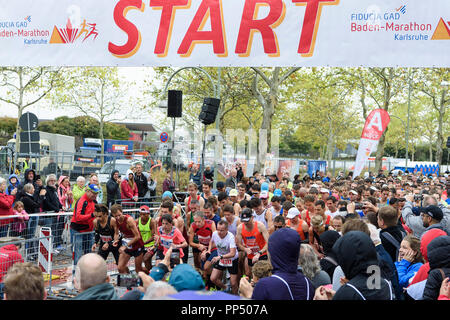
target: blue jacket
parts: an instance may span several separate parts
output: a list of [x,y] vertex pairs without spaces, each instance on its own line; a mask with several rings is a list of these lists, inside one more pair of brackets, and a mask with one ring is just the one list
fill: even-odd
[[[8,179],[8,186],[6,192],[7,195],[10,195],[12,190],[15,188],[19,188],[18,187],[20,183],[19,178],[17,175],[13,174],[11,174]],[[11,179],[14,178],[18,179],[14,185],[11,183]]]
[[398,274],[399,279],[399,283],[402,288],[405,288],[409,286],[409,281],[417,272],[423,264],[424,263],[418,263],[412,264],[408,261],[404,259],[403,259],[399,262],[395,262],[395,264]]

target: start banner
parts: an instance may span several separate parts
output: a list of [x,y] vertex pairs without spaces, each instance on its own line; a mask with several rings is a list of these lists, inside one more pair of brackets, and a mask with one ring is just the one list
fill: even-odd
[[0,66],[286,66],[397,67],[450,67],[450,0],[419,1],[413,0],[189,0],[0,0]]

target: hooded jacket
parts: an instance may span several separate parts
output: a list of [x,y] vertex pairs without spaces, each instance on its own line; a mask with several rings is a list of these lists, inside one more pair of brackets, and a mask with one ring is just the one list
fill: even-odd
[[441,236],[436,238],[431,241],[427,248],[428,252],[428,257],[430,268],[430,272],[429,272],[423,295],[423,300],[437,300],[439,295],[440,289],[443,279],[442,272],[446,277],[450,277],[450,236]]
[[115,173],[119,173],[119,171],[117,170],[113,170],[109,179],[106,184],[107,196],[107,204],[109,205],[110,203],[114,205],[115,201],[121,198],[120,186],[113,177]]
[[[40,192],[43,187],[44,186],[38,186],[36,182],[36,171],[30,168],[28,169],[26,169],[24,173],[24,178],[20,184],[18,186],[18,192],[17,190],[18,197],[22,197],[23,194],[24,196],[23,188],[25,185],[25,184],[29,183],[33,184],[33,185],[35,189],[34,196],[36,198],[38,198]],[[28,177],[29,172],[33,172],[34,175],[33,180],[29,180]]]
[[363,295],[365,300],[390,300],[393,294],[390,286],[384,278],[379,281],[380,289],[369,288],[367,284],[373,282],[369,278],[372,274],[369,267],[375,266],[379,266],[378,258],[376,249],[370,237],[362,231],[350,231],[338,240],[332,248],[344,273],[349,282],[340,288],[336,293],[333,300],[363,300],[363,298],[355,289],[355,288]]
[[[8,179],[8,185],[6,190],[6,194],[11,195],[11,191],[15,188],[18,188],[20,184],[20,182],[18,176],[15,174],[11,174]],[[14,178],[18,179],[14,185],[11,183],[11,179]]]
[[118,300],[118,297],[115,290],[114,286],[113,286],[109,283],[102,283],[87,289],[72,299],[75,300]]
[[320,260],[321,269],[325,271],[330,277],[332,280],[334,271],[337,266],[337,258],[332,250],[333,246],[336,242],[341,236],[337,231],[332,230],[328,230],[321,234],[320,238],[325,256],[325,257]]
[[47,192],[44,197],[42,208],[44,212],[48,212],[52,211],[55,212],[59,212],[63,207],[61,204],[58,194],[56,185],[54,186],[46,185],[45,189]]
[[[259,280],[254,289],[252,299],[261,300],[291,300],[289,288],[292,293],[294,300],[312,300],[314,296],[314,292],[315,288],[312,284],[302,273],[297,271],[301,238],[295,230],[288,228],[283,228],[274,232],[270,237],[268,243],[268,251],[270,255],[270,259],[273,269],[273,275]],[[280,276],[286,282],[289,287],[280,279],[273,276]]]
[[18,251],[18,249],[15,244],[11,244],[0,247],[0,283],[4,282],[3,281],[3,277],[7,274],[8,270],[13,264],[18,263],[23,263],[24,261],[21,255]]

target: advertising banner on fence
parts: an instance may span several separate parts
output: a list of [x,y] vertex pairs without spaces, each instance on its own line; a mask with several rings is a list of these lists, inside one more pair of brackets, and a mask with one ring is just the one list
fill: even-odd
[[358,151],[356,159],[354,172],[353,177],[359,176],[370,154],[376,150],[379,140],[386,129],[390,121],[390,117],[388,113],[383,109],[374,109],[369,115],[366,120],[359,145]]
[[0,66],[229,66],[372,66],[449,67],[450,61],[450,0],[421,1],[411,0],[173,0],[76,0],[72,1],[52,0],[0,0]]

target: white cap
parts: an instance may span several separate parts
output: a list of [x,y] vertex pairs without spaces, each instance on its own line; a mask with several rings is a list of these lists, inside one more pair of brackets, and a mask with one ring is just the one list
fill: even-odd
[[312,184],[314,185],[311,185],[311,187],[317,188],[321,187],[320,186],[316,184]]
[[290,208],[286,217],[286,218],[290,219],[294,218],[299,215],[300,215],[300,211],[295,207],[291,207],[293,208]]
[[359,193],[354,190],[350,190],[350,193],[352,193],[356,195],[359,195],[357,194]]
[[329,190],[325,188],[321,188],[320,191],[322,193],[329,193]]
[[372,186],[369,188],[375,191],[379,191],[376,187]]
[[258,196],[262,199],[268,198],[269,196],[269,192],[267,191],[261,191],[260,196]]

